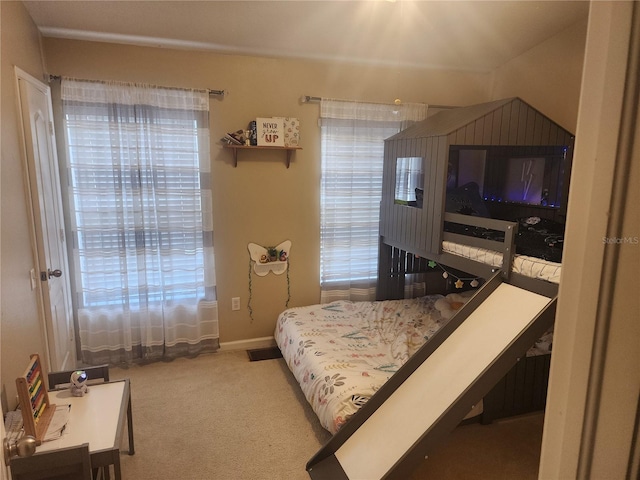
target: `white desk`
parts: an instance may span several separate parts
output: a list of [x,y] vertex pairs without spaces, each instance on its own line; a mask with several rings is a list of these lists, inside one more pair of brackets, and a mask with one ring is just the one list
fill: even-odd
[[89,443],[92,464],[92,468],[114,466],[114,473],[117,480],[121,479],[120,458],[120,447],[125,418],[128,420],[129,440],[129,455],[134,453],[129,380],[120,380],[107,383],[91,385],[88,392],[82,397],[74,397],[68,389],[48,392],[51,404],[61,405],[66,403],[71,405],[69,420],[63,434],[59,439],[44,442],[37,447],[36,453]]

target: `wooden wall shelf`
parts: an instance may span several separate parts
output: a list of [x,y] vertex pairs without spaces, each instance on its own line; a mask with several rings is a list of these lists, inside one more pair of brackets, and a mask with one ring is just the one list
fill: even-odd
[[286,167],[289,168],[290,164],[291,153],[296,150],[301,150],[303,147],[290,147],[268,146],[256,146],[234,145],[224,145],[224,148],[233,149],[234,164],[234,168],[237,167],[238,154],[238,150],[281,150],[286,152]]

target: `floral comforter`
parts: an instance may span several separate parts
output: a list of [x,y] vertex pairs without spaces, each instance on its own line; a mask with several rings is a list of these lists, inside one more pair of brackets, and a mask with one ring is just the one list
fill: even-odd
[[[333,434],[357,411],[468,299],[472,291],[463,294],[431,295],[415,299],[368,302],[337,301],[328,304],[291,308],[281,313],[277,322],[274,336],[286,362],[323,426]],[[551,328],[526,354],[531,356],[551,353],[553,332]]]
[[334,434],[447,320],[436,306],[436,302],[445,298],[440,295],[431,295],[416,299],[369,302],[336,301],[329,304],[292,308],[281,313],[278,319],[274,336],[283,356],[324,428]]

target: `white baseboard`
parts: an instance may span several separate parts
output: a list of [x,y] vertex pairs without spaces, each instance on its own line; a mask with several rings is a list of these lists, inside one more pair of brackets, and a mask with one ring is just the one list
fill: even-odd
[[276,346],[275,339],[272,337],[260,337],[262,338],[257,338],[227,342],[221,342],[219,351],[247,350],[252,349],[266,348]]

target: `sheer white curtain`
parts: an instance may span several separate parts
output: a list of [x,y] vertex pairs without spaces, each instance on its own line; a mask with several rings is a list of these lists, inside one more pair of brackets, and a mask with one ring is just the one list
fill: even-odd
[[146,85],[62,79],[62,92],[64,128],[67,146],[68,222],[73,233],[72,248],[74,303],[79,329],[82,360],[88,364],[148,361],[216,350],[219,345],[212,224],[209,141],[209,98],[207,92],[154,87]]
[[375,300],[377,273],[379,234],[379,218],[384,150],[384,140],[417,121],[423,120],[427,114],[427,104],[386,105],[337,100],[321,99],[321,152],[322,160],[321,197],[321,302],[325,303],[340,299],[359,300]]

